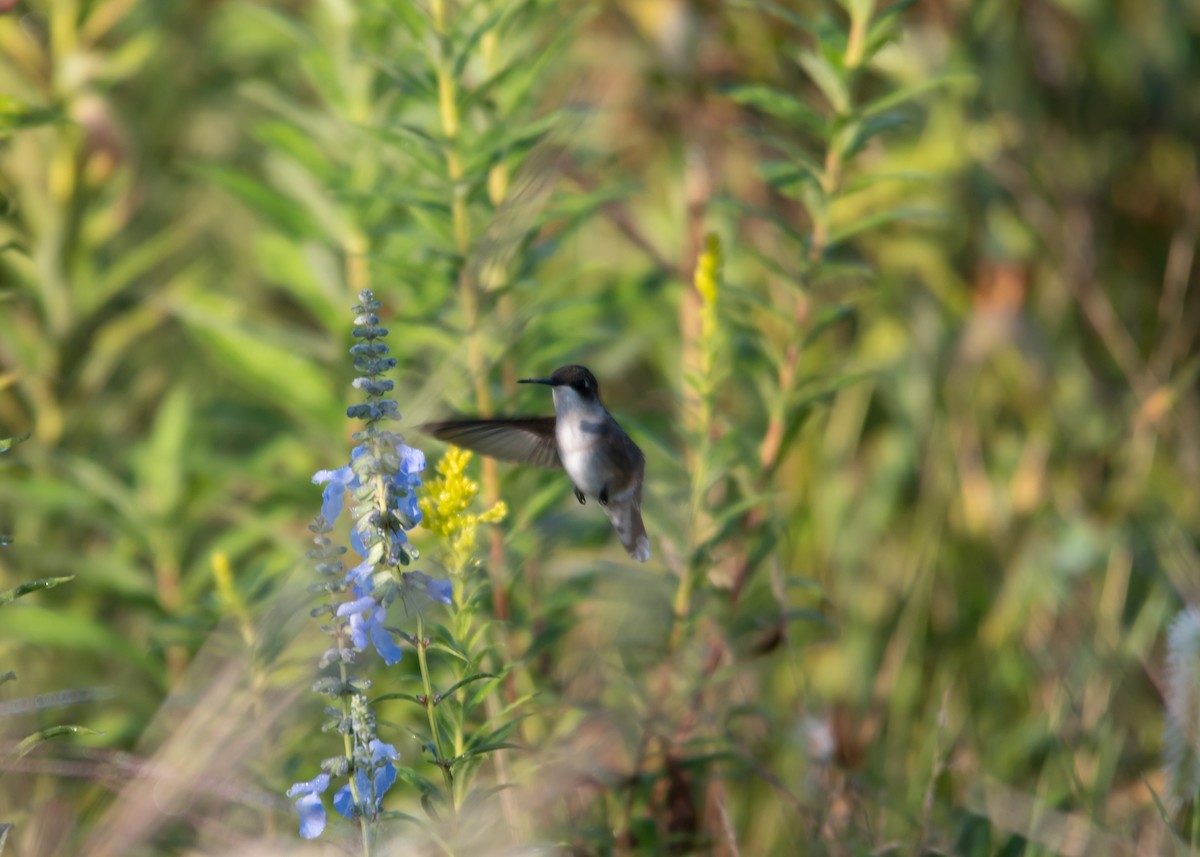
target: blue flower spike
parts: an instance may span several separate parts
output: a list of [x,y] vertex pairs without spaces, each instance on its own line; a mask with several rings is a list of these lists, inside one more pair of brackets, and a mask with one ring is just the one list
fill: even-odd
[[[376,313],[381,305],[369,290],[363,290],[355,307],[353,361],[359,376],[353,383],[366,400],[347,409],[347,416],[365,421],[355,435],[349,462],[334,469],[318,471],[311,480],[322,488],[320,514],[310,526],[315,546],[307,553],[323,582],[315,588],[328,593],[331,601],[313,614],[335,617],[326,627],[334,642],[321,657],[322,668],[344,670],[317,680],[313,688],[330,696],[339,732],[352,738],[348,751],[323,763],[324,772],[309,782],[295,783],[286,794],[295,800],[302,838],[320,837],[328,822],[322,797],[335,775],[342,782],[332,797],[333,808],[343,817],[378,823],[384,795],[397,782],[397,748],[379,739],[366,694],[370,682],[343,672],[362,653],[372,649],[390,666],[400,663],[403,653],[395,638],[404,634],[387,628],[388,605],[413,593],[449,606],[452,602],[452,584],[415,570],[401,570],[419,557],[406,536],[423,518],[417,500],[426,463],[423,451],[407,445],[401,435],[386,428],[386,422],[400,418],[399,404],[386,397],[395,389],[392,381],[382,376],[397,366],[385,340],[387,333]],[[357,557],[348,570],[343,559],[347,549],[332,542],[334,526],[347,508],[350,521],[348,542]]]

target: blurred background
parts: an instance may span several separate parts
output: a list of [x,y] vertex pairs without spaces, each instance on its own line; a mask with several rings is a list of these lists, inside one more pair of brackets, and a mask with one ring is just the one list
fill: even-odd
[[[41,577],[77,576],[0,609],[0,720],[0,822],[12,822],[5,855],[301,853],[286,789],[335,749],[309,688],[322,642],[305,600],[307,523],[320,508],[311,473],[349,460],[351,305],[364,287],[384,301],[404,431],[435,463],[443,449],[410,427],[448,413],[549,413],[549,397],[514,382],[578,362],[596,372],[606,404],[647,453],[645,515],[655,557],[633,568],[594,506],[578,507],[563,476],[473,460],[480,510],[503,498],[506,520],[481,530],[472,564],[482,664],[513,667],[483,719],[519,719],[520,746],[481,765],[479,783],[517,783],[515,802],[480,811],[478,855],[538,842],[573,854],[1165,854],[1195,846],[1197,701],[1174,767],[1163,768],[1167,627],[1200,597],[1200,348],[1195,253],[1200,227],[1200,4],[1186,0],[972,0],[755,2],[479,0],[0,0],[0,437],[32,433],[0,462],[0,592]],[[429,777],[407,708],[382,708],[407,765]],[[22,738],[57,723],[95,730],[23,747]],[[443,853],[402,824],[393,853]],[[443,574],[434,536],[414,530],[427,573]],[[418,791],[400,782],[388,806],[420,815]],[[1196,685],[1200,648],[1180,659]],[[375,681],[415,670],[409,658]]]

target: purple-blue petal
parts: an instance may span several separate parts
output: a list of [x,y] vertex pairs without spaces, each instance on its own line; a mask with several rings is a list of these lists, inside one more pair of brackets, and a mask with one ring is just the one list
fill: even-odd
[[418,473],[424,470],[426,466],[425,454],[420,450],[410,447],[405,444],[400,444],[396,450],[401,460],[401,466],[403,470],[409,473]]
[[451,605],[453,600],[453,587],[452,582],[447,580],[432,579],[428,582],[427,589],[427,593],[431,599],[447,605]]
[[384,626],[381,618],[368,623],[368,629],[373,646],[388,666],[394,665],[402,659],[403,651],[396,643],[391,633]]
[[353,820],[354,797],[349,782],[338,790],[333,799],[333,805],[337,812],[347,819]]
[[399,758],[399,754],[394,745],[384,742],[377,738],[373,738],[369,743],[368,748],[371,754],[371,758],[372,764],[378,764],[383,760],[393,761]]
[[344,505],[344,498],[347,488],[356,480],[352,471],[348,465],[332,471],[318,471],[313,478],[314,484],[325,484],[322,494],[323,501],[321,514],[327,523],[333,524],[340,515]]
[[369,626],[364,618],[364,614],[359,613],[351,614],[350,621],[350,628],[351,640],[356,649],[363,650],[367,647],[368,640],[367,633]]
[[319,470],[312,476],[312,484],[323,484],[338,481],[343,481],[343,476],[345,472],[349,470],[349,466],[345,466],[332,470]]
[[344,489],[335,483],[330,483],[323,491],[322,498],[321,515],[328,524],[333,524],[342,511],[344,499]]
[[413,526],[421,522],[423,515],[419,507],[417,497],[414,491],[409,490],[405,495],[397,499],[397,508],[403,515],[407,517]]
[[366,558],[368,554],[368,550],[365,545],[362,535],[357,527],[352,527],[350,534],[350,541],[352,549],[361,557]]
[[340,604],[337,610],[337,616],[342,617],[352,614],[360,614],[365,613],[373,609],[377,606],[377,602],[369,596],[360,597],[353,601]]
[[350,569],[346,575],[346,581],[356,585],[365,582],[373,570],[372,564],[368,560],[364,560]]
[[327,789],[330,783],[330,775],[323,772],[309,781],[296,783],[291,786],[286,793],[288,798],[302,795],[321,794]]
[[397,777],[396,769],[392,763],[388,762],[381,767],[377,768],[374,775],[374,786],[377,803],[382,801],[383,797],[386,793],[396,781]]
[[326,813],[320,795],[315,793],[309,793],[299,798],[296,802],[296,806],[299,817],[299,834],[306,839],[314,839],[320,836],[326,825]]

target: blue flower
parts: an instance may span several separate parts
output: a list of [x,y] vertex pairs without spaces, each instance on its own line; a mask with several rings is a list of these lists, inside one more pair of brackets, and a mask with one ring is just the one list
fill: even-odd
[[426,467],[425,455],[421,450],[413,448],[401,443],[394,447],[400,460],[398,469],[392,481],[394,491],[393,495],[396,509],[406,518],[409,527],[419,524],[423,516],[418,506],[416,492],[422,483],[420,474]]
[[345,465],[335,470],[319,470],[312,478],[313,484],[325,484],[322,494],[322,506],[321,515],[330,526],[334,523],[342,511],[345,492],[357,483],[357,478],[349,465]]
[[358,526],[352,526],[350,534],[350,540],[352,549],[360,556],[365,558],[368,554],[368,550]]
[[451,582],[447,580],[435,579],[421,571],[403,572],[402,581],[406,590],[424,593],[428,598],[446,605],[451,605],[453,598],[453,587]]
[[381,802],[383,796],[396,781],[397,775],[395,767],[392,762],[399,758],[399,754],[393,745],[383,742],[376,738],[369,743],[372,764],[375,768],[374,779],[374,788],[377,801]]
[[398,444],[395,449],[401,460],[400,472],[405,474],[414,479],[414,487],[420,485],[420,477],[415,475],[423,471],[426,466],[426,459],[422,450],[410,447],[405,444]]
[[[421,522],[422,514],[419,508],[415,489],[422,485],[420,474],[426,467],[424,452],[397,441],[388,441],[398,458],[397,471],[388,481],[391,492],[390,505],[401,513],[405,519],[401,522],[406,530]],[[354,462],[368,453],[366,446],[361,444],[352,450],[351,463],[334,470],[322,470],[313,475],[313,484],[324,484],[321,515],[331,526],[344,509],[345,492],[359,489],[363,483],[362,477],[354,471]],[[350,533],[351,546],[360,556],[367,557],[368,550],[365,538],[370,527],[361,527],[357,521]],[[395,542],[407,541],[403,531],[399,530],[393,532]]]
[[338,617],[349,617],[352,641],[357,649],[362,650],[370,643],[389,666],[398,663],[404,654],[383,623],[386,616],[386,609],[368,595],[340,605],[337,610]]
[[300,821],[299,833],[305,839],[318,838],[326,826],[326,813],[320,796],[330,785],[330,774],[322,773],[310,781],[297,783],[291,786],[287,792],[289,798],[300,796],[296,803]]
[[426,586],[427,593],[431,599],[446,605],[451,605],[453,598],[453,586],[451,581],[439,579],[431,579]]
[[[397,773],[393,762],[400,757],[394,746],[376,738],[369,741],[368,748],[371,754],[369,773],[367,769],[359,768],[354,772],[354,784],[366,815],[373,815],[381,808],[384,795],[396,781]],[[333,803],[336,810],[347,819],[354,819],[354,790],[348,782],[334,796]]]
[[359,587],[362,586],[369,590],[368,581],[375,567],[367,560],[365,559],[357,565],[353,567],[346,573],[345,580],[354,586],[356,595],[365,594],[359,592]]
[[[338,790],[333,799],[333,804],[338,813],[348,819],[353,820],[355,803],[354,796],[350,783],[347,783]],[[360,796],[367,798],[367,790],[369,786],[369,781],[364,770],[355,770],[354,780]]]

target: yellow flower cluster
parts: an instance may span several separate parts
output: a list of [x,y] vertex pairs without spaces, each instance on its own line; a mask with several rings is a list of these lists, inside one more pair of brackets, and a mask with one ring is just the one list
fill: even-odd
[[506,504],[501,500],[482,513],[476,514],[467,512],[479,490],[479,485],[465,475],[466,466],[472,456],[472,452],[451,446],[436,466],[437,477],[426,483],[424,495],[419,498],[419,506],[423,514],[422,526],[446,540],[449,549],[451,570],[455,572],[462,570],[473,554],[476,542],[476,528],[481,523],[493,523],[502,520],[507,514]]
[[722,259],[719,237],[714,233],[709,233],[706,237],[706,244],[705,249],[699,256],[694,276],[694,283],[703,300],[705,308],[715,310],[718,294],[718,284]]
[[702,361],[701,372],[706,386],[712,383],[711,375],[716,358],[717,344],[719,287],[721,275],[722,254],[719,238],[714,232],[706,236],[706,247],[698,258],[694,274],[694,285],[702,299],[701,314],[701,331]]

